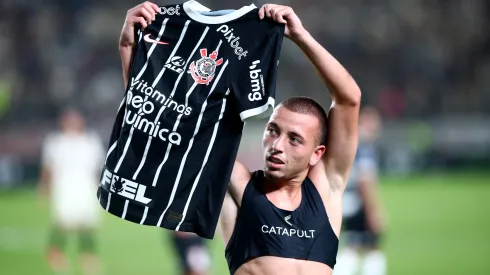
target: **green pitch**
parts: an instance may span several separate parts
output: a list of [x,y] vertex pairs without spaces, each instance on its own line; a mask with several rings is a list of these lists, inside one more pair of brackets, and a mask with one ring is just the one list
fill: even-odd
[[[490,262],[488,258],[490,254],[490,175],[474,175],[469,173],[454,175],[437,175],[413,177],[406,179],[383,178],[382,197],[389,214],[388,221],[389,229],[385,237],[385,244],[389,265],[389,275],[438,274],[490,274]],[[42,207],[33,191],[13,191],[0,193],[0,275],[38,275],[51,274],[44,260],[43,251],[49,226],[47,209]],[[150,227],[144,227],[120,220],[108,214],[104,214],[103,224],[98,235],[99,248],[106,275],[178,275],[178,264],[168,238],[168,231]],[[213,259],[213,274],[228,274],[221,241],[219,236],[209,243]],[[69,248],[70,254],[74,255],[73,244]]]

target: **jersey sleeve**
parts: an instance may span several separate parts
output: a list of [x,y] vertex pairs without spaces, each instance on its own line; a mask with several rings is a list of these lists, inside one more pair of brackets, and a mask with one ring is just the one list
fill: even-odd
[[246,59],[246,63],[242,65],[239,72],[232,82],[232,91],[238,107],[241,120],[245,122],[251,118],[263,118],[267,117],[271,114],[275,104],[275,94],[276,82],[279,59],[283,38],[284,26],[277,26],[260,42],[256,50]]

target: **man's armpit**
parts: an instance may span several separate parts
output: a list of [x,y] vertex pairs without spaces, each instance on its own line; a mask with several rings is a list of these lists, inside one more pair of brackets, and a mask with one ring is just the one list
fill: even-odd
[[332,173],[328,174],[327,172],[327,177],[331,193],[332,192],[342,192],[345,190],[346,184],[348,179],[347,179],[343,176],[340,174],[336,173]]

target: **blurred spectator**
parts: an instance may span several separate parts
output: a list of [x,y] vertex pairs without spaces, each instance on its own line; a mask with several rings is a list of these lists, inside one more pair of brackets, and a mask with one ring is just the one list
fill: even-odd
[[52,219],[52,227],[47,249],[47,259],[50,266],[55,272],[64,272],[68,270],[68,263],[65,251],[67,242],[72,232],[78,236],[78,251],[80,255],[81,265],[85,275],[96,275],[100,273],[100,264],[96,255],[95,230],[99,223],[99,208],[95,194],[97,189],[99,174],[105,155],[99,139],[96,135],[86,131],[84,120],[80,113],[73,109],[67,109],[60,118],[61,130],[50,134],[45,140],[43,148],[42,161],[42,171],[40,181],[40,192],[43,200],[49,201]]
[[177,231],[175,232],[171,232],[171,236],[175,250],[177,254],[179,261],[181,273],[179,275],[208,275],[211,263],[211,258],[205,240],[194,233],[182,232]]
[[[474,120],[475,116],[489,116],[490,60],[490,1],[481,0],[467,1],[460,0],[412,1],[391,0],[387,1],[338,0],[318,1],[279,0],[275,2],[293,6],[313,35],[348,68],[363,91],[362,103],[376,106],[387,123],[388,130],[397,123],[399,132],[404,130],[403,123],[410,120],[427,123],[427,127],[434,127],[435,121],[452,116],[470,116],[467,120]],[[108,139],[113,117],[124,93],[117,43],[121,25],[127,9],[140,2],[127,0],[108,0],[102,4],[97,1],[51,0],[45,1],[5,0],[0,2],[0,96],[0,159],[16,156],[15,164],[8,164],[10,174],[21,170],[25,180],[34,174],[35,166],[32,159],[38,155],[41,142],[39,137],[55,124],[57,112],[65,105],[75,105],[87,114],[86,119],[97,129],[104,140]],[[327,109],[331,102],[319,79],[310,73],[310,65],[299,49],[286,39],[281,53],[276,102],[288,96],[302,95],[313,97]],[[246,0],[229,1],[217,0],[202,0],[203,4],[215,9],[235,9],[251,3]],[[449,144],[440,151],[444,152],[471,141],[470,137],[475,130],[469,129],[457,144]],[[253,2],[259,6],[269,1],[261,0]],[[176,2],[160,1],[160,5],[171,4]],[[487,148],[485,158],[490,160],[490,152]],[[387,159],[396,157],[385,147],[390,155]],[[428,152],[418,152],[432,157]],[[486,144],[478,144],[482,149]]]

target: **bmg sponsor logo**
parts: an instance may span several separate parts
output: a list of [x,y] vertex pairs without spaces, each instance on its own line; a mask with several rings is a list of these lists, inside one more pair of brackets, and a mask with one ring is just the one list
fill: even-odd
[[262,96],[265,95],[265,89],[264,85],[263,74],[261,74],[261,69],[256,69],[257,65],[260,64],[260,60],[255,60],[249,68],[250,69],[249,73],[249,77],[251,82],[251,88],[252,92],[249,93],[248,96],[249,101],[255,101],[262,100]]

